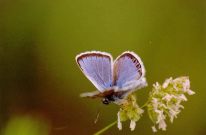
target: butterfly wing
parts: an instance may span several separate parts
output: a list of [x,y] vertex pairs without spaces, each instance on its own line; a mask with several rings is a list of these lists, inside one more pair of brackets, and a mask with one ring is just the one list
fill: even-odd
[[93,98],[102,98],[106,96],[111,95],[114,93],[114,90],[106,90],[103,92],[95,91],[91,92],[87,92],[80,94],[80,97],[84,97]]
[[80,54],[76,56],[76,60],[80,68],[85,75],[94,85],[100,92],[104,92],[106,90],[111,88],[112,84],[112,79],[113,81],[112,74],[112,57],[110,54],[102,52],[94,51],[90,52],[88,52]]
[[144,77],[145,73],[145,69],[143,64],[139,56],[132,52],[125,52],[122,54],[115,60],[114,65],[114,86],[118,87],[117,88],[117,91],[132,90],[141,88],[146,86],[147,85],[146,80]]
[[96,91],[92,91],[94,92],[87,92],[80,94],[80,97],[84,97],[93,98],[100,97],[101,93],[102,92]]

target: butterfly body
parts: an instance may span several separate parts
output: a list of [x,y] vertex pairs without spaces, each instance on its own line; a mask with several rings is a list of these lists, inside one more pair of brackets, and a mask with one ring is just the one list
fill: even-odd
[[146,86],[147,84],[146,80],[144,76],[145,75],[145,71],[144,66],[141,60],[135,53],[131,52],[125,52],[122,54],[114,61],[111,55],[105,52],[91,51],[92,52],[88,52],[82,53],[76,56],[76,59],[77,63],[82,71],[85,75],[94,85],[98,90],[99,91],[84,93],[80,95],[83,97],[98,98],[96,97],[102,98],[102,102],[105,104],[109,104],[110,102],[119,103],[129,94],[133,92],[137,89],[139,89]]
[[128,92],[120,91],[115,91],[114,89],[110,89],[110,90],[103,93],[102,92],[103,96],[102,99],[102,103],[107,105],[108,104],[112,102],[116,102],[117,103],[121,101],[123,98],[124,100],[124,94]]

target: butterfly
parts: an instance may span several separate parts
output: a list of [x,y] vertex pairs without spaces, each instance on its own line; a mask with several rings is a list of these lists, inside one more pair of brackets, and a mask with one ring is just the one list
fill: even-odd
[[88,52],[85,52],[80,54],[76,56],[76,61],[79,67],[84,74],[92,83],[97,89],[97,91],[91,92],[87,92],[80,95],[82,97],[98,98],[102,98],[102,103],[104,104],[108,104],[112,102],[119,104],[130,94],[136,90],[144,87],[148,85],[147,84],[145,76],[145,69],[142,61],[138,55],[133,52],[128,51],[124,52],[120,55],[113,61],[113,58],[109,53],[97,51],[92,51]]

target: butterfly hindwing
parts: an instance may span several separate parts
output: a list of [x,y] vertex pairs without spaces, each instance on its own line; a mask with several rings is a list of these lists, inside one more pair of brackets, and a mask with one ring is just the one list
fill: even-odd
[[96,98],[101,98],[111,95],[115,93],[114,90],[106,90],[103,92],[96,91],[90,92],[86,92],[81,94],[80,97]]

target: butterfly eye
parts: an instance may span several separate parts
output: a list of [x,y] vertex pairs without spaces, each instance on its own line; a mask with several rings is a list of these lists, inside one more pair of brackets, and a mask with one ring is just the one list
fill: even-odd
[[110,102],[108,98],[103,98],[102,101],[103,104],[108,105]]

